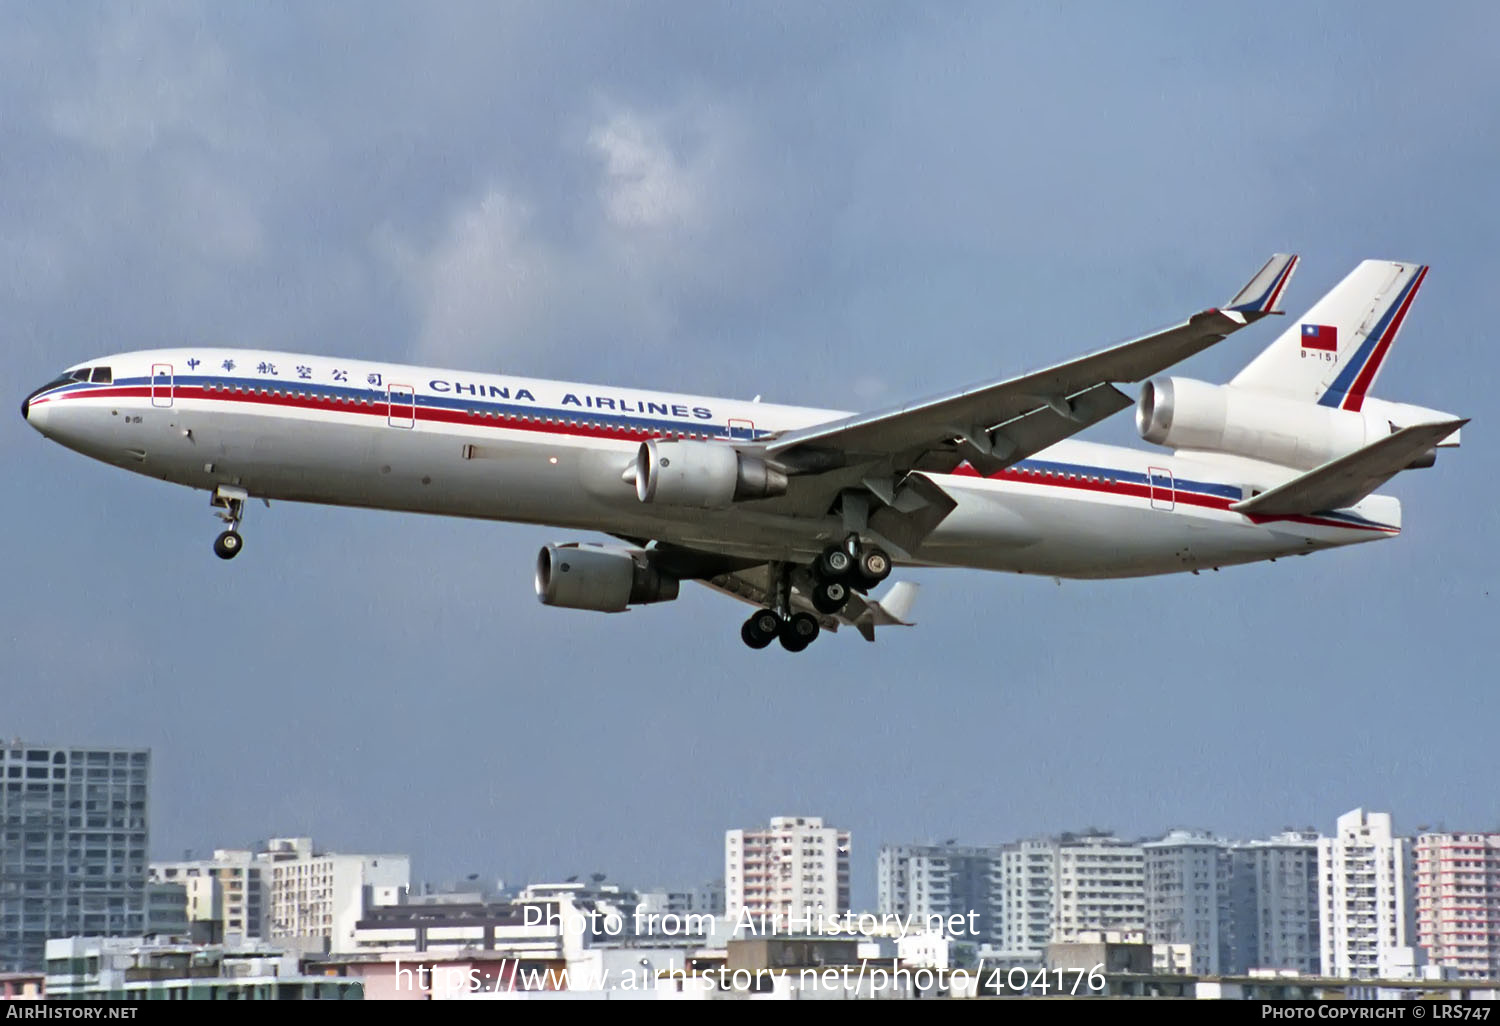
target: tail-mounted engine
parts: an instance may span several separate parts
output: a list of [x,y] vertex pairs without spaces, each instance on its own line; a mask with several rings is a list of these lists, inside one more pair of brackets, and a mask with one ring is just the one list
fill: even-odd
[[[1229,454],[1307,470],[1350,453],[1401,428],[1453,418],[1440,412],[1367,397],[1361,411],[1346,410],[1244,388],[1210,384],[1185,377],[1156,378],[1144,384],[1136,411],[1136,426],[1143,440],[1172,448]],[[1440,445],[1458,445],[1457,431]],[[1431,453],[1413,466],[1431,465]]]

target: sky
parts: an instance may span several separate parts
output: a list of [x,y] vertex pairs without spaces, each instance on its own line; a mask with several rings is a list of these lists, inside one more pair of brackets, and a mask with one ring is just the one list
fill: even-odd
[[[852,831],[856,904],[873,904],[875,853],[882,842],[995,842],[1092,826],[1140,837],[1182,825],[1242,838],[1333,821],[1356,805],[1394,813],[1397,828],[1499,829],[1500,705],[1491,650],[1500,474],[1489,418],[1500,356],[1489,340],[1500,238],[1500,80],[1493,75],[1494,4],[1304,4],[444,3],[0,3],[0,376],[11,414],[1,417],[0,735],[44,743],[151,747],[154,857],[307,833],[332,850],[409,852],[417,879],[548,880],[597,871],[633,886],[690,885],[722,874],[723,831],[783,815],[816,815]],[[1375,393],[1473,417],[1462,448],[1388,486],[1404,502],[1404,535],[1303,560],[1133,581],[1063,582],[960,570],[901,572],[922,585],[914,629],[824,637],[802,655],[742,646],[740,605],[693,587],[677,602],[613,617],[541,607],[530,582],[537,547],[583,537],[546,528],[276,503],[248,511],[241,558],[216,560],[207,496],[93,463],[40,437],[16,414],[20,399],[63,367],[111,352],[195,342],[350,356],[856,410],[1023,371],[1133,336],[1225,300],[1276,250],[1305,256],[1284,304],[1296,315],[1366,257],[1433,265]],[[1249,327],[1177,371],[1223,382],[1285,323]],[[1130,445],[1135,431],[1124,412],[1083,437]]]

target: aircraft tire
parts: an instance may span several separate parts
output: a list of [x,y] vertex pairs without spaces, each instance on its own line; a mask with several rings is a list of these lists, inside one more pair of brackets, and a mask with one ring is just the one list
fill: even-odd
[[778,636],[782,645],[788,652],[799,652],[805,649],[817,638],[820,628],[816,618],[807,613],[797,613],[782,623]]
[[767,609],[756,612],[741,627],[741,637],[745,644],[752,649],[765,649],[779,634],[780,620],[773,611]]
[[213,546],[215,554],[220,558],[226,560],[233,559],[242,549],[242,538],[236,531],[224,531],[216,539]]
[[888,578],[893,568],[891,558],[884,550],[877,547],[871,547],[861,551],[857,564],[859,576],[870,586],[878,584]]
[[812,593],[812,601],[815,608],[820,612],[828,615],[837,614],[846,606],[849,598],[849,587],[841,581],[829,581],[816,584]]
[[855,561],[845,549],[839,546],[830,546],[821,553],[814,565],[815,574],[822,581],[844,581],[855,568]]

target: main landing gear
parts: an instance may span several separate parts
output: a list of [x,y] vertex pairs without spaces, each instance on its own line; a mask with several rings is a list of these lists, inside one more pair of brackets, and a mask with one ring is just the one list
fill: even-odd
[[[842,546],[830,546],[806,569],[805,580],[800,582],[815,609],[825,615],[836,615],[845,608],[853,591],[865,592],[886,579],[893,568],[889,554],[877,547],[865,545],[852,533]],[[789,652],[801,652],[816,639],[821,630],[817,617],[805,612],[791,612],[792,568],[784,564],[772,564],[771,571],[774,583],[772,607],[758,610],[742,625],[741,636],[746,645],[761,650],[777,639]]]
[[219,486],[215,491],[211,500],[211,505],[220,511],[216,515],[228,525],[228,529],[222,532],[214,541],[213,548],[216,555],[225,560],[233,559],[241,550],[243,542],[238,530],[239,525],[243,518],[245,505],[249,497],[247,492],[243,489],[231,486]]

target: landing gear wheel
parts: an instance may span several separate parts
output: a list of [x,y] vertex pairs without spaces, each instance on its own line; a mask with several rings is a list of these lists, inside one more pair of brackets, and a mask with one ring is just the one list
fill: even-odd
[[741,637],[745,644],[753,649],[762,649],[768,646],[778,635],[781,625],[780,619],[772,610],[764,609],[754,613],[741,627]]
[[782,623],[778,637],[783,647],[790,652],[800,652],[810,645],[818,636],[820,629],[817,619],[810,614],[803,612],[794,615]]
[[240,551],[242,547],[242,537],[231,529],[220,534],[216,539],[213,546],[215,554],[222,559],[228,560],[234,558]]
[[888,554],[883,550],[877,547],[870,547],[861,552],[857,561],[859,574],[868,586],[874,586],[885,580],[890,575],[892,568],[892,563]]
[[814,565],[815,574],[823,581],[835,581],[845,579],[854,567],[854,560],[844,548],[837,546],[831,546],[823,551]]
[[819,612],[830,615],[840,612],[848,602],[849,596],[849,587],[840,581],[829,581],[815,585],[812,592],[812,603]]

